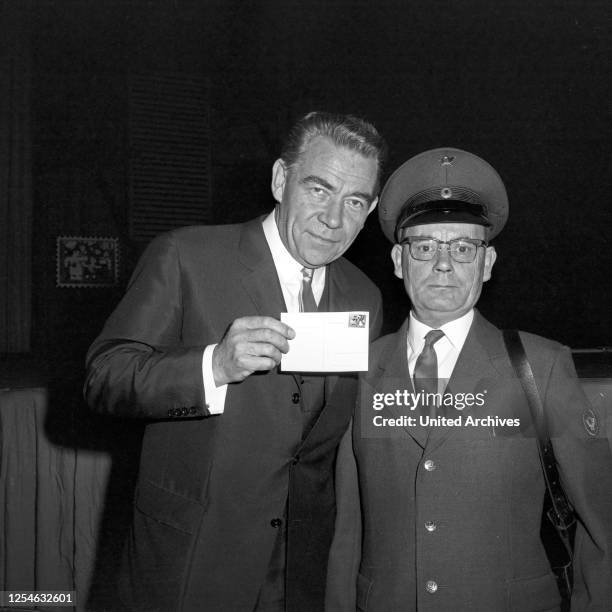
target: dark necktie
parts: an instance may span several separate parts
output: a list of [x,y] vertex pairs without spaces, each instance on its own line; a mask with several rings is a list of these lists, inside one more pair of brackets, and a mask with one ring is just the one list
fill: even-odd
[[[413,378],[414,382],[415,392],[434,393],[438,393],[438,367],[437,358],[434,345],[438,340],[444,336],[444,332],[440,330],[432,330],[426,334],[424,346],[416,361]],[[428,402],[427,406],[433,410],[425,411],[431,414],[435,413],[435,403]]]
[[300,312],[317,312],[318,308],[314,296],[312,289],[312,279],[314,270],[309,268],[302,268],[302,282],[299,294],[299,308]]

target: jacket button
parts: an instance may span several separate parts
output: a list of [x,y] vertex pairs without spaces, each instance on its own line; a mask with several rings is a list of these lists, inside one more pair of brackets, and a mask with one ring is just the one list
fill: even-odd
[[437,528],[437,526],[435,522],[431,521],[426,521],[425,523],[425,527],[427,531],[432,532],[436,530]]
[[292,394],[292,401],[294,404],[298,404],[300,401],[300,394],[296,392]]
[[274,528],[278,528],[281,527],[282,523],[282,519],[278,518],[275,518],[270,521],[270,525]]
[[436,469],[436,465],[434,461],[429,459],[424,462],[424,468],[428,471],[432,471]]
[[432,594],[435,593],[438,589],[438,585],[435,581],[431,580],[428,580],[426,584],[426,591]]
[[291,459],[293,460],[291,461],[292,465],[295,465],[299,463],[300,461],[300,457],[301,456],[297,455]]

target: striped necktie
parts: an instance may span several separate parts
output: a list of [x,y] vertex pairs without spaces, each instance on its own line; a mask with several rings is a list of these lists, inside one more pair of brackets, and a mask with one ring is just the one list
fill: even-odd
[[315,312],[318,310],[312,289],[312,281],[314,270],[309,268],[302,268],[301,272],[302,274],[302,281],[299,293],[299,308],[300,312]]
[[[434,393],[438,393],[438,366],[436,353],[433,345],[444,336],[444,332],[440,330],[430,330],[425,337],[425,343],[422,351],[416,360],[413,377],[415,392]],[[435,403],[428,402],[428,406],[432,409],[430,413],[435,413]]]

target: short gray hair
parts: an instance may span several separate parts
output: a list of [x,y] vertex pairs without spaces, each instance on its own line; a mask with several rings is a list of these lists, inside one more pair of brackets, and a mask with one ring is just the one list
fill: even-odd
[[387,146],[383,138],[372,124],[355,116],[314,111],[307,114],[297,121],[290,131],[282,149],[281,158],[288,170],[297,163],[314,137],[323,136],[328,138],[337,146],[341,146],[355,151],[366,157],[375,159],[378,167],[377,181],[379,185],[383,164],[386,158]]

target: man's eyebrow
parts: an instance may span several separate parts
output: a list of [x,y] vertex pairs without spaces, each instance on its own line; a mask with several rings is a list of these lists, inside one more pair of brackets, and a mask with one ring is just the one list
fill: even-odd
[[374,196],[371,194],[363,192],[355,192],[351,195],[355,197],[361,198],[370,203],[374,200]]
[[[310,175],[303,178],[299,181],[300,184],[313,183],[318,184],[332,192],[334,191],[334,187],[328,182],[324,179],[318,176],[314,175]],[[374,195],[364,192],[358,191],[351,194],[351,196],[361,198],[370,203],[374,200]]]
[[300,184],[312,183],[316,183],[329,190],[333,191],[334,189],[332,185],[324,179],[315,175],[310,175],[305,177],[300,180]]

